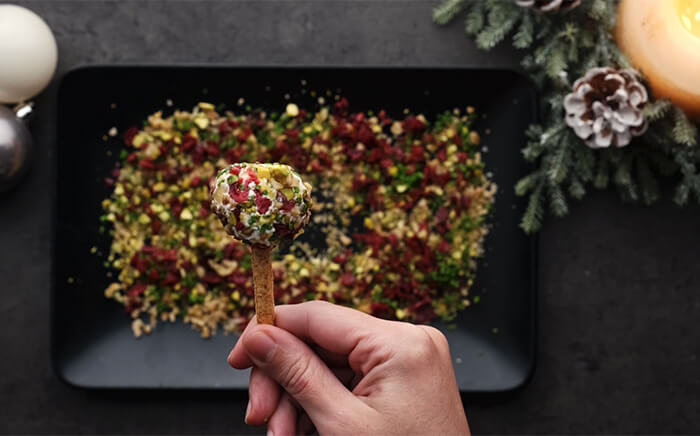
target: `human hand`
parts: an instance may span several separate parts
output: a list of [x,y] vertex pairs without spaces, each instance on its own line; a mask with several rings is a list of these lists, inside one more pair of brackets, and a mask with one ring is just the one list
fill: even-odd
[[268,434],[279,436],[305,432],[315,427],[320,434],[376,434],[415,434],[458,435],[470,434],[452,367],[448,344],[443,334],[431,327],[378,319],[358,311],[324,302],[316,301],[276,307],[276,326],[259,325],[253,320],[242,334],[228,357],[229,364],[236,369],[252,368],[246,422],[251,425],[267,424]]

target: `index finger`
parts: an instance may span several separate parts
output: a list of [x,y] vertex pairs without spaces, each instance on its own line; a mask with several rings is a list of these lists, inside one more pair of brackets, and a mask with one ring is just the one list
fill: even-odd
[[[275,311],[275,326],[291,333],[303,341],[315,344],[328,351],[342,355],[349,355],[356,348],[359,343],[377,329],[383,321],[362,312],[323,301],[313,301],[297,304],[276,306]],[[237,368],[245,368],[253,365],[240,345],[240,339],[229,356],[228,363]]]
[[293,305],[281,305],[276,308],[276,315],[280,318],[276,319],[276,326],[288,331],[305,342],[311,342],[333,353],[344,355],[350,354],[360,341],[370,335],[382,321],[360,311],[322,301],[312,301]]

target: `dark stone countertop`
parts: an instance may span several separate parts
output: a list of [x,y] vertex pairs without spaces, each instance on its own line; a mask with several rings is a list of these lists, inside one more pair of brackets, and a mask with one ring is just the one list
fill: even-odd
[[[650,208],[620,204],[613,192],[592,193],[563,220],[550,219],[540,237],[538,364],[532,380],[520,391],[506,395],[464,398],[470,423],[475,433],[700,433],[700,253],[699,208],[678,209],[667,201]],[[56,33],[60,51],[59,74],[79,64],[174,63],[345,65],[515,66],[518,55],[505,48],[488,54],[477,51],[462,33],[460,21],[443,30],[430,21],[431,1],[61,1],[18,1],[42,15]],[[0,197],[0,347],[0,433],[176,433],[187,434],[256,433],[242,423],[246,393],[214,392],[85,392],[65,386],[51,371],[49,356],[49,196],[45,187],[54,149],[56,84],[38,98],[34,130],[38,144],[32,173],[17,190]]]

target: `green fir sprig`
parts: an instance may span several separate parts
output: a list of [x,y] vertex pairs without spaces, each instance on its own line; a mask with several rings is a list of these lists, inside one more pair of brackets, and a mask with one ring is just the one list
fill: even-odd
[[513,47],[523,50],[522,65],[537,85],[542,102],[539,124],[531,126],[527,132],[528,143],[522,150],[523,158],[533,163],[535,170],[516,183],[515,190],[519,196],[529,195],[529,200],[520,225],[526,233],[532,233],[540,230],[546,211],[556,216],[568,214],[570,199],[581,200],[589,188],[604,189],[614,186],[624,201],[652,204],[661,197],[658,177],[673,177],[676,183],[673,199],[678,205],[685,205],[692,199],[700,203],[700,167],[699,124],[688,119],[682,110],[665,100],[651,100],[643,112],[650,125],[646,133],[622,148],[590,149],[565,123],[564,96],[571,91],[571,80],[583,76],[592,67],[629,68],[629,63],[616,45],[612,33],[616,20],[618,0],[585,0],[577,7],[565,12],[545,13],[518,6],[514,0],[447,0],[433,10],[433,20],[440,25],[447,24],[461,14],[465,13],[465,30],[480,49],[489,50],[510,37]]

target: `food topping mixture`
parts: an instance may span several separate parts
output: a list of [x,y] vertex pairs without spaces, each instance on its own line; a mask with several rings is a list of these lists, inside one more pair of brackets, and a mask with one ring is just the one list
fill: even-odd
[[[160,111],[149,116],[143,127],[126,130],[120,163],[105,181],[113,192],[103,203],[105,228],[113,238],[106,265],[117,273],[104,295],[121,303],[133,318],[132,328],[136,336],[150,333],[158,321],[185,320],[207,338],[220,328],[227,332],[242,331],[254,312],[250,252],[244,243],[229,238],[216,213],[231,232],[255,244],[273,244],[277,229],[295,236],[312,208],[314,228],[283,248],[272,263],[278,304],[320,299],[354,307],[380,317],[425,322],[438,317],[449,320],[470,303],[468,294],[487,230],[485,221],[496,190],[485,174],[479,150],[479,135],[469,127],[475,117],[474,110],[445,112],[429,123],[423,116],[407,114],[401,119],[393,119],[384,112],[350,113],[347,100],[342,99],[311,114],[291,103],[282,114],[253,110],[237,113],[218,111],[210,103],[201,103],[191,112],[177,111],[165,118]],[[313,204],[307,186],[295,177],[287,177],[288,165],[314,186]],[[241,162],[277,162],[281,163],[244,166]],[[212,184],[218,199],[212,208],[210,191]]]

